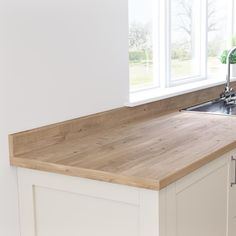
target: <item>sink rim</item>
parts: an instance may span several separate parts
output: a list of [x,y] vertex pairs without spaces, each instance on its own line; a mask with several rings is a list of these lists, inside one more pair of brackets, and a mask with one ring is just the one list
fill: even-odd
[[[217,104],[224,103],[224,106],[222,107],[228,108],[232,108],[232,107],[236,108],[236,103],[232,104],[225,104],[225,102],[222,98],[218,98],[206,102],[191,106],[180,110],[180,111],[187,112],[195,112],[205,114],[221,115],[228,116],[236,116],[236,110],[233,114],[231,113],[225,112],[226,110],[225,108],[222,112],[222,110],[215,111],[207,110],[201,110],[198,108],[203,108],[207,106],[211,107],[211,103],[213,108],[214,104]],[[197,110],[198,109],[200,110]]]

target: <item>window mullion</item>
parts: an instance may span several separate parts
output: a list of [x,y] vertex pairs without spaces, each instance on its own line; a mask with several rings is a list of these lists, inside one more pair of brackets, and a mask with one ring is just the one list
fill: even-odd
[[227,9],[228,14],[227,25],[227,34],[228,38],[227,43],[227,47],[230,48],[232,47],[232,39],[234,32],[234,24],[233,26],[234,20],[234,0],[228,0],[227,3],[228,6],[227,7],[228,11]]
[[235,14],[236,9],[236,4],[234,0],[230,0],[232,1],[232,13],[233,11],[232,15],[232,18],[233,32],[232,32],[234,36],[236,33],[236,17],[234,13],[233,15],[234,12]]
[[159,63],[160,73],[160,88],[164,89],[168,86],[170,77],[170,46],[171,48],[170,41],[170,0],[159,0],[160,4],[159,12],[160,18],[160,22],[159,26],[160,32],[160,59]]
[[207,70],[208,66],[208,0],[201,0],[201,18],[200,22],[201,26],[201,59],[200,61],[201,65],[201,69],[202,77],[207,78],[208,72]]
[[153,70],[154,86],[156,87],[160,87],[160,60],[161,62],[160,53],[160,36],[159,27],[160,17],[159,10],[160,6],[159,1],[153,0],[153,22],[153,30],[152,28],[153,34],[152,42],[153,52]]

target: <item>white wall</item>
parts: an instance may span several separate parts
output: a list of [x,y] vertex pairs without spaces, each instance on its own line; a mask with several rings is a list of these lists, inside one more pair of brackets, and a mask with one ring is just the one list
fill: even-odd
[[127,9],[127,0],[0,0],[0,236],[18,236],[17,183],[15,169],[9,166],[7,135],[11,133],[65,120],[122,106],[128,98],[128,55],[127,34],[128,30]]

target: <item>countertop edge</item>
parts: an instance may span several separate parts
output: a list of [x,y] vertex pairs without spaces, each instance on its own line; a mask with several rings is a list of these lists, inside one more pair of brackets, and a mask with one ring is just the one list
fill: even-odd
[[235,140],[227,145],[226,145],[222,148],[218,149],[210,154],[210,155],[205,156],[198,160],[193,162],[189,165],[185,166],[185,167],[178,170],[172,174],[169,175],[159,181],[160,189],[162,189],[175,182],[189,174],[190,174],[200,168],[219,158],[225,154],[231,151],[236,148],[236,140]]
[[126,185],[128,186],[153,190],[160,191],[160,184],[158,180],[148,179],[129,176],[120,175],[109,172],[100,171],[96,170],[75,167],[47,162],[44,162],[30,159],[26,159],[22,157],[10,157],[10,163],[12,166],[42,171],[53,173],[60,174],[68,176],[85,178],[93,180],[101,181],[116,184]]
[[10,158],[10,163],[12,166],[26,168],[54,173],[61,174],[69,176],[85,178],[117,184],[127,185],[129,186],[159,191],[160,190],[177,181],[187,175],[190,174],[200,168],[214,160],[231,151],[236,148],[236,140],[221,148],[216,150],[209,155],[205,156],[198,160],[191,163],[191,164],[184,167],[159,180],[151,179],[139,178],[137,177],[120,175],[108,172],[101,171],[70,166],[39,161],[25,158],[21,157],[14,157],[14,156]]

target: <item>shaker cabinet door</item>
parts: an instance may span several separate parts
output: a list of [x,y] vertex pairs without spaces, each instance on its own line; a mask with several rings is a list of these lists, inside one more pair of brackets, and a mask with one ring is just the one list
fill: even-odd
[[[190,174],[173,184],[169,186],[164,190],[162,190],[160,199],[163,206],[161,213],[161,225],[160,223],[161,236],[226,236],[227,234],[228,197],[229,177],[229,156],[226,155],[212,162]],[[232,236],[236,236],[236,234],[232,234]]]
[[236,154],[234,157],[233,155],[231,159],[230,170],[230,179],[231,181],[229,189],[229,216],[228,214],[229,220],[228,219],[229,226],[229,235],[227,236],[235,236],[236,234]]

